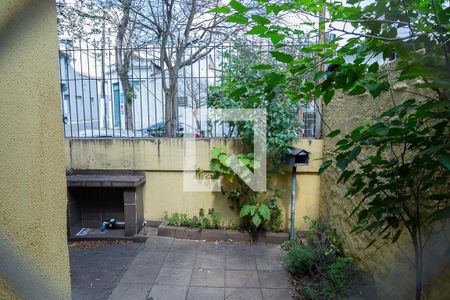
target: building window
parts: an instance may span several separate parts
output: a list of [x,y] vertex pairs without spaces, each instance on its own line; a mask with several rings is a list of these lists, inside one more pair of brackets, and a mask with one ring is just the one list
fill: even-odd
[[76,100],[78,101],[81,101],[82,99],[82,97],[80,96],[76,96]]
[[94,102],[94,97],[90,97],[90,102]]
[[178,97],[177,100],[178,106],[182,107],[186,107],[188,103],[188,98],[185,96],[181,96],[183,97]]
[[64,100],[69,101],[70,100],[70,96],[68,94],[64,94]]

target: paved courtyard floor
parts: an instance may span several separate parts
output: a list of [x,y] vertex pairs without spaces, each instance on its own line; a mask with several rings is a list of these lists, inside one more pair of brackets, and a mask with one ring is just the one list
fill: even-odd
[[93,249],[70,250],[72,273],[72,289],[73,299],[101,299],[120,300],[125,299],[148,300],[172,300],[185,299],[194,300],[235,299],[275,299],[279,300],[290,299],[288,274],[281,262],[281,249],[279,245],[227,243],[223,242],[206,242],[151,236],[145,244],[112,245]]

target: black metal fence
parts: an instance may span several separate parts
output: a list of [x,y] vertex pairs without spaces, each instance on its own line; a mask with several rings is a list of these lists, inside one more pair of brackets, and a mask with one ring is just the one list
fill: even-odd
[[[132,125],[126,123],[127,113],[126,100],[129,96],[125,94],[120,77],[116,69],[116,52],[114,47],[99,43],[80,42],[77,46],[62,43],[59,52],[62,116],[65,138],[142,138],[165,136],[165,94],[163,88],[163,78],[159,64],[160,49],[156,47],[129,49],[131,55],[128,75],[129,89],[132,93],[131,109]],[[217,87],[226,76],[233,76],[231,65],[238,60],[245,66],[245,60],[252,59],[251,55],[257,55],[258,61],[269,63],[276,63],[270,56],[271,45],[254,44],[250,45],[232,45],[218,44],[202,49],[203,53],[197,61],[180,69],[177,79],[177,98],[178,126],[175,135],[182,136],[186,126],[191,126],[196,135],[203,137],[228,137],[231,133],[226,123],[212,123],[207,121],[205,114],[196,114],[194,123],[190,124],[192,109],[207,108],[212,85]],[[303,121],[303,126],[299,130],[299,136],[303,138],[316,138],[319,130],[318,106],[313,102],[298,107],[298,115]],[[186,56],[195,55],[199,48],[191,47],[186,50]],[[289,51],[299,51],[299,45],[288,46]]]

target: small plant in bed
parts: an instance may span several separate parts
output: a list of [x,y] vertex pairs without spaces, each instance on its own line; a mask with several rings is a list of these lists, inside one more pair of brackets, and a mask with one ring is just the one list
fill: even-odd
[[360,273],[353,264],[352,258],[345,255],[335,231],[327,225],[321,221],[308,219],[310,226],[310,230],[306,235],[306,239],[289,242],[283,245],[288,251],[287,255],[283,258],[289,271],[292,275],[294,280],[299,283],[296,287],[296,291],[301,299],[338,299],[347,295],[355,279],[359,277]]
[[186,213],[174,213],[168,217],[166,213],[166,224],[170,226],[178,226],[194,228],[205,229],[216,229],[223,228],[224,226],[221,215],[217,212],[216,212],[214,208],[208,209],[207,214],[202,207],[199,211],[198,216],[193,216],[191,219]]

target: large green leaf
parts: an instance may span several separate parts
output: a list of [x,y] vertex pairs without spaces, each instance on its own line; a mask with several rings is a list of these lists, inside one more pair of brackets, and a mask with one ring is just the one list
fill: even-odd
[[372,73],[374,73],[378,72],[379,66],[378,62],[375,62],[369,66],[368,71]]
[[364,87],[365,86],[359,85],[355,85],[351,90],[349,93],[349,95],[357,95],[364,94],[366,90]]
[[255,214],[256,210],[256,206],[247,204],[243,206],[240,211],[240,217],[245,217],[243,216],[251,215],[251,216]]
[[252,223],[253,223],[255,227],[259,227],[262,221],[260,215],[258,214],[254,214],[252,218]]
[[282,41],[284,38],[285,40],[285,36],[281,34],[273,32],[271,32],[263,35],[263,37],[270,38],[272,43],[272,44],[276,45]]
[[323,97],[324,102],[326,105],[330,103],[335,93],[336,92],[332,89],[330,89],[326,91]]
[[442,220],[449,219],[450,217],[450,206],[448,206],[444,208],[435,212],[433,215],[432,220],[434,221],[438,220]]
[[330,166],[331,166],[333,162],[331,161],[333,160],[328,160],[324,162],[324,164],[323,162],[319,168],[319,174],[320,174],[324,171]]
[[258,26],[251,27],[253,28],[245,33],[248,35],[262,35],[266,32],[266,28],[263,26],[258,25]]
[[218,158],[219,154],[221,153],[220,149],[219,149],[215,147],[212,149],[211,150],[211,158],[216,159],[214,158]]
[[277,60],[284,63],[289,63],[293,61],[294,59],[295,58],[291,55],[287,53],[276,51],[270,51],[271,55]]
[[219,160],[221,164],[227,167],[229,167],[231,163],[231,158],[230,156],[223,153],[219,155]]
[[238,97],[242,95],[247,92],[247,88],[245,87],[240,87],[234,90],[230,93],[230,97],[235,98],[233,97]]
[[266,220],[270,220],[270,210],[266,204],[262,203],[261,203],[258,209],[259,213],[265,221]]
[[448,169],[446,170],[450,170],[450,155],[444,153],[437,155],[437,158],[442,165]]
[[337,129],[338,130],[331,131],[328,135],[327,133],[327,137],[331,138],[335,137],[341,133],[341,130]]
[[210,12],[215,13],[228,13],[232,10],[228,7],[222,6],[224,7],[216,7],[210,10]]
[[251,68],[255,70],[269,70],[275,68],[271,65],[265,64],[258,64],[251,67]]
[[235,14],[230,16],[226,19],[226,22],[232,23],[243,24],[247,24],[248,22],[248,18],[239,14]]
[[253,20],[257,23],[261,25],[265,25],[270,24],[270,20],[268,18],[258,15],[253,15],[251,16]]
[[244,13],[248,11],[248,8],[246,6],[239,2],[235,0],[231,0],[229,4],[233,9],[240,13]]

